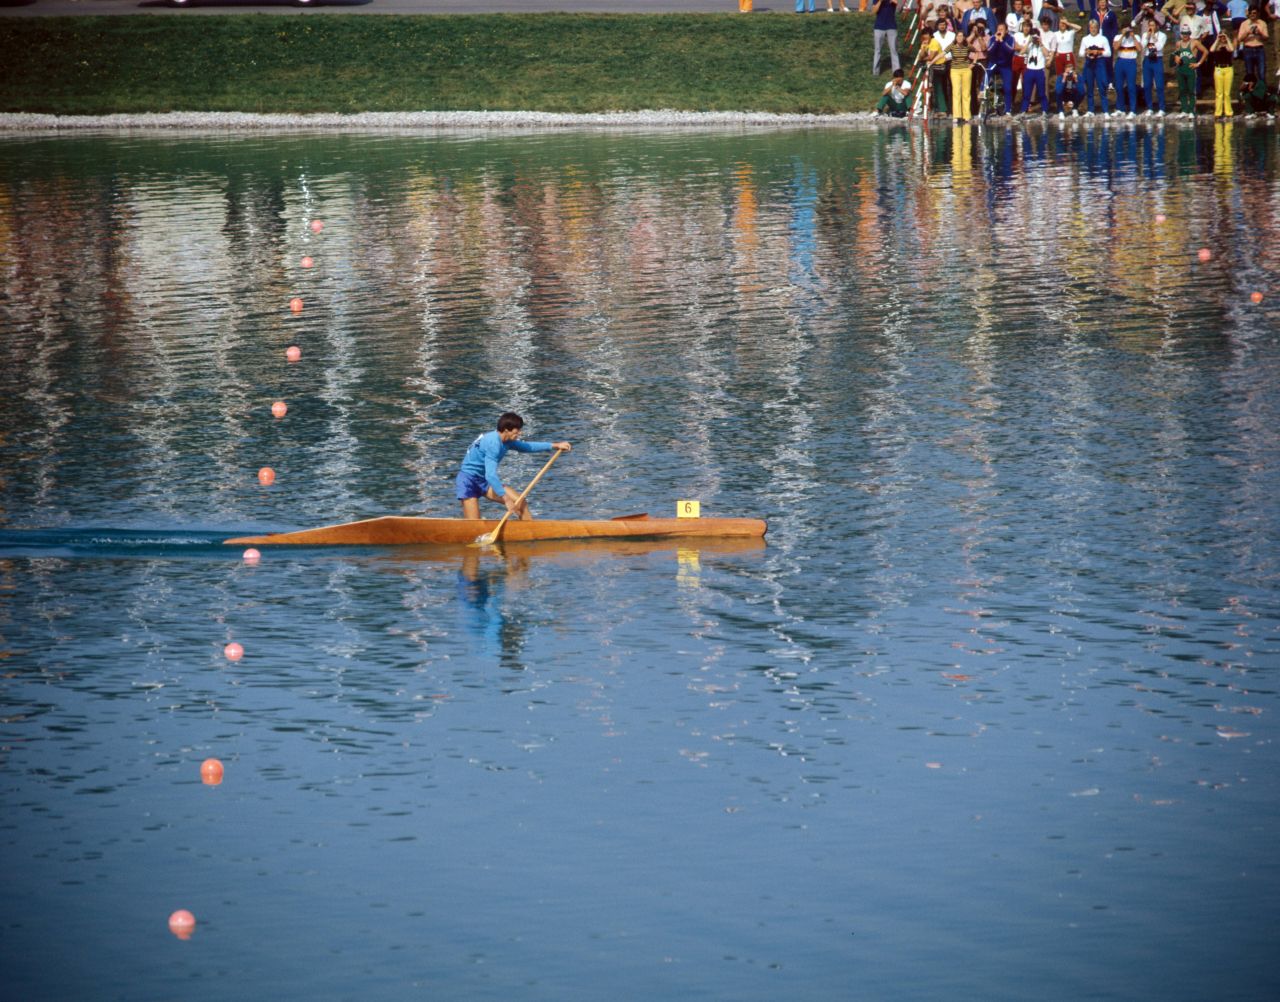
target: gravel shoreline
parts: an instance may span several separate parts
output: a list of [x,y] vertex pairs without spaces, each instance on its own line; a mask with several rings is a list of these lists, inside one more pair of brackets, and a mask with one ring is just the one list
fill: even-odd
[[234,131],[440,129],[526,129],[676,127],[758,127],[801,126],[844,127],[874,123],[879,119],[873,112],[827,115],[750,112],[694,112],[660,110],[652,111],[587,114],[471,111],[337,114],[257,114],[234,112],[186,112],[97,115],[52,115],[28,113],[0,113],[0,131],[159,130]]

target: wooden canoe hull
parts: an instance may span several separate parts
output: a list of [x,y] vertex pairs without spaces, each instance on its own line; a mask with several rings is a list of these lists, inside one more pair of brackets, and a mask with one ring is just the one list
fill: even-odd
[[[605,520],[540,519],[531,521],[507,520],[500,541],[513,542],[578,539],[602,539],[761,538],[768,528],[764,520],[745,518],[651,518],[644,516]],[[225,545],[358,545],[373,546],[471,543],[497,526],[498,520],[386,516],[377,518],[293,532],[238,537],[226,540]]]

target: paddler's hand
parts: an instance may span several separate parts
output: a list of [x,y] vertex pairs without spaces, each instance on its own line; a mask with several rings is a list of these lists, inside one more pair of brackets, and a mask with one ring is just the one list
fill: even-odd
[[552,443],[554,449],[566,452],[570,452],[572,448],[570,443],[566,441],[558,442]]

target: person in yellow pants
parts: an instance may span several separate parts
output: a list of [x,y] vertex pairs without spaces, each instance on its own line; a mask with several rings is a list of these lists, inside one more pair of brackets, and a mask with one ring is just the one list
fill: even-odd
[[1217,37],[1209,52],[1209,56],[1214,75],[1215,105],[1214,114],[1215,118],[1231,118],[1233,114],[1232,98],[1234,47],[1228,32],[1223,31]]
[[971,110],[972,63],[969,38],[957,29],[956,39],[950,47],[951,59],[951,69],[952,107],[957,125],[969,120]]

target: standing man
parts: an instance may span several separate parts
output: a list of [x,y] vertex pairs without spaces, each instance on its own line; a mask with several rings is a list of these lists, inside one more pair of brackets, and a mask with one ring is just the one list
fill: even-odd
[[949,117],[949,103],[951,91],[950,75],[951,47],[955,39],[955,34],[949,16],[943,16],[938,19],[936,29],[927,52],[932,74],[931,89],[934,96],[934,107],[939,113]]
[[1184,25],[1179,28],[1179,42],[1173,53],[1176,80],[1178,84],[1181,117],[1194,117],[1197,93],[1197,70],[1200,54],[1207,54],[1201,45],[1192,38],[1192,27]]
[[875,17],[873,30],[874,40],[872,71],[873,75],[878,75],[882,42],[887,42],[893,71],[901,68],[897,46],[897,27],[896,22],[897,0],[875,0],[872,10]]
[[464,519],[480,519],[479,501],[481,497],[504,504],[509,511],[523,519],[532,518],[526,502],[522,501],[517,505],[517,493],[505,489],[498,471],[498,465],[509,451],[528,453],[560,451],[571,451],[570,442],[520,442],[519,438],[524,422],[520,415],[508,411],[498,418],[496,430],[484,433],[477,437],[466,452],[456,479],[457,497],[461,503]]
[[1269,35],[1268,28],[1261,18],[1257,6],[1248,7],[1247,18],[1242,24],[1237,34],[1237,45],[1242,51],[1245,73],[1254,75],[1258,81],[1263,81],[1265,88],[1266,72],[1265,50]]

